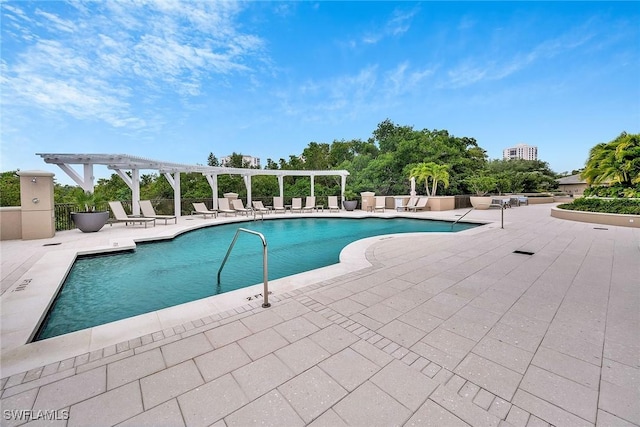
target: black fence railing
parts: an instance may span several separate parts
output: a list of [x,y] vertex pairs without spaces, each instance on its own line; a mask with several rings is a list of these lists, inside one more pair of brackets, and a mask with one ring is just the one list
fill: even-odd
[[[55,213],[55,219],[56,231],[72,230],[76,228],[71,219],[71,213],[77,210],[75,204],[56,204],[54,209]],[[181,200],[181,215],[190,215],[193,210],[193,202],[204,202],[209,209],[213,208],[213,198],[185,198]],[[171,215],[174,211],[174,199],[155,199],[151,201],[157,215]],[[455,198],[455,209],[471,208],[470,195],[457,195]],[[258,197],[251,197],[255,201],[262,201],[265,206],[273,205],[273,197]],[[316,205],[321,205],[328,206],[328,196],[316,196]],[[284,196],[284,205],[291,205],[293,197],[301,197],[304,205],[306,195],[298,196]],[[128,200],[121,202],[126,212],[132,213],[132,202]],[[96,206],[97,210],[110,210],[107,203]],[[244,203],[246,204],[246,199],[241,197]],[[111,212],[109,216],[113,216]]]

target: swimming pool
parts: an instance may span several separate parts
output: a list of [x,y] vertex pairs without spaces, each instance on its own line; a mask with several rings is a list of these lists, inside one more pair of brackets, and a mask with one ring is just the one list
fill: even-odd
[[[404,218],[299,218],[294,219],[279,219],[218,225],[188,232],[168,241],[138,244],[135,251],[113,255],[87,257],[76,260],[36,337],[36,341],[99,325],[257,284],[262,282],[262,246],[257,237],[244,234],[240,235],[223,271],[220,285],[217,284],[217,272],[236,231],[241,226],[264,234],[268,244],[269,281],[337,263],[341,249],[354,241],[377,235],[413,232],[451,232],[451,222]],[[452,231],[459,231],[474,227],[479,224],[457,223]]]

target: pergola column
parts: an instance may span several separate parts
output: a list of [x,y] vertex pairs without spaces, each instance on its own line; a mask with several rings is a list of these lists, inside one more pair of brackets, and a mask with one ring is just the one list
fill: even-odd
[[314,196],[314,175],[310,175],[310,181],[311,185],[310,192],[310,196]]
[[132,191],[132,215],[140,215],[140,190],[139,169],[133,168],[131,171],[131,177],[124,172],[120,169],[114,169]]
[[181,199],[180,176],[180,172],[176,172],[172,175],[170,172],[165,172],[164,175],[167,180],[173,189],[174,191],[174,215],[177,217],[181,217]]
[[247,198],[246,207],[249,208],[252,206],[252,202],[251,181],[251,175],[244,175],[243,178],[247,191]]
[[345,192],[346,182],[346,177],[347,176],[343,175],[341,177],[341,200],[343,210],[344,208],[344,203],[343,205]]
[[279,189],[279,196],[283,198],[284,196],[284,192],[283,188],[284,188],[283,182],[284,176],[282,175],[278,175],[277,177]]
[[217,174],[211,175],[207,174],[205,176],[212,190],[212,195],[213,203],[212,201],[213,210],[217,210],[218,208],[218,176]]

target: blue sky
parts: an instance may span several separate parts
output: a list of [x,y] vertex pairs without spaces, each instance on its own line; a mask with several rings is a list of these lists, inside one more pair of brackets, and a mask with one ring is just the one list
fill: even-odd
[[[445,129],[456,136],[474,137],[492,159],[501,157],[503,148],[519,143],[538,145],[539,157],[559,173],[582,167],[593,144],[611,141],[623,131],[640,133],[640,2],[225,2],[165,1],[2,2],[1,101],[1,170],[42,169],[54,172],[60,182],[71,183],[59,168],[44,163],[35,153],[122,153],[175,162],[204,165],[210,152],[220,157],[236,152],[276,160],[301,153],[309,142],[330,143],[335,140],[367,139],[384,119],[419,129]],[[95,172],[98,177],[110,174],[106,169]]]

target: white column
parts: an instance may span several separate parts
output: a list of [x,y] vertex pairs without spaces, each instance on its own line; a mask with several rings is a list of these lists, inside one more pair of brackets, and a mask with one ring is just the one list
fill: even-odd
[[205,175],[206,178],[212,190],[213,207],[213,211],[218,209],[218,176],[219,175],[216,174],[212,175]]
[[310,196],[314,196],[314,175],[310,175],[311,188],[310,195]]
[[279,195],[280,197],[284,197],[283,184],[283,175],[279,175],[277,176],[279,188]]
[[344,203],[343,205],[344,200],[344,196],[346,184],[346,177],[347,176],[343,175],[341,177],[341,202],[343,210],[344,208]]
[[132,215],[140,215],[140,188],[139,169],[132,169]]
[[247,191],[247,200],[246,207],[249,208],[252,206],[252,202],[251,181],[251,175],[244,175],[243,178]]
[[72,168],[67,164],[56,163],[59,167],[77,184],[86,192],[94,192],[94,187],[93,164],[84,164],[84,177],[82,177]]
[[181,217],[181,200],[180,177],[180,172],[176,172],[172,175],[170,172],[165,172],[164,175],[167,180],[173,189],[174,191],[174,215],[177,217]]

